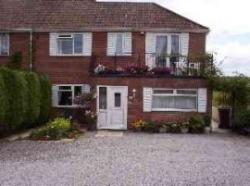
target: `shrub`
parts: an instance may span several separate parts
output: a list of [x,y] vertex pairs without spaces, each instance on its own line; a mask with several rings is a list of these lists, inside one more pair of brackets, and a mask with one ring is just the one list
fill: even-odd
[[143,131],[151,133],[158,133],[159,131],[160,126],[155,122],[151,121],[147,122],[146,122],[144,127],[143,130]]
[[241,112],[238,116],[236,122],[236,128],[239,129],[246,128],[250,128],[250,110],[248,110]]
[[27,95],[27,86],[26,82],[22,73],[4,68],[2,70],[1,68],[1,73],[4,79],[5,87],[7,93],[6,98],[6,104],[7,102],[6,109],[6,114],[5,121],[9,126],[9,128],[13,130],[20,129],[22,124],[24,120],[24,116],[27,109],[27,103],[26,105]]
[[6,90],[5,87],[4,80],[1,74],[1,71],[0,73],[0,132],[6,129],[5,122],[6,107],[7,105],[6,99],[7,93],[5,90]]
[[36,131],[31,134],[31,139],[40,140],[57,140],[68,137],[70,131],[74,129],[72,127],[70,121],[70,120],[63,118],[56,118],[56,119],[50,122],[44,127]]
[[191,133],[202,133],[204,131],[205,123],[205,122],[202,116],[198,115],[197,116],[191,117],[189,120],[189,128]]
[[165,124],[168,126],[168,132],[173,133],[180,133],[181,131],[181,125],[176,123],[177,122],[171,122],[173,123],[169,123]]
[[26,73],[25,74],[25,78],[27,82],[28,90],[28,98],[27,102],[28,108],[26,114],[26,122],[28,126],[29,127],[34,126],[34,123],[39,121],[38,120],[40,112],[40,101],[41,97],[40,90],[40,84],[38,76],[34,73],[30,72]]
[[41,75],[43,76],[39,76],[40,84],[41,97],[40,102],[40,108],[39,123],[44,123],[48,121],[51,107],[51,85],[49,80],[47,76]]

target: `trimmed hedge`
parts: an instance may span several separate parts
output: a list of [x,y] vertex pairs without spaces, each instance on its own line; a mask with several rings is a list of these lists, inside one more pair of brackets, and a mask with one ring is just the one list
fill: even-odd
[[7,127],[4,125],[5,121],[6,107],[7,104],[6,97],[5,87],[4,80],[1,74],[0,75],[0,131],[5,129]]
[[37,121],[38,123],[38,119],[40,114],[40,101],[41,97],[40,90],[40,83],[38,75],[32,72],[27,72],[26,74],[25,72],[25,77],[27,84],[28,88],[28,92],[27,96],[28,98],[27,103],[28,107],[27,108],[26,117],[25,121],[28,126],[29,127],[34,126]]
[[36,126],[37,124],[46,123],[48,119],[51,105],[51,85],[47,77],[43,76],[39,76],[35,73],[31,72],[22,72],[5,68],[0,68],[0,134],[6,133],[23,129]]
[[43,75],[42,74],[39,78],[40,82],[41,98],[40,103],[40,108],[39,123],[44,123],[48,121],[51,107],[51,84],[47,76]]

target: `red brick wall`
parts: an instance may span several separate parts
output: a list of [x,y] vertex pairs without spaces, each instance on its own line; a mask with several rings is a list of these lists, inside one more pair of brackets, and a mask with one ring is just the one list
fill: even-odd
[[189,38],[190,36],[189,41],[189,55],[192,57],[194,57],[198,55],[204,54],[206,49],[206,34],[202,33],[190,33]]
[[[9,54],[12,55],[17,52],[21,52],[22,54],[22,68],[26,69],[28,68],[29,52],[29,34],[27,33],[10,33],[10,45]],[[9,62],[9,56],[0,56],[0,65],[3,64],[5,64]]]
[[137,90],[136,94],[136,98],[133,100],[128,100],[128,124],[131,124],[134,120],[139,119],[159,121],[163,120],[166,121],[184,121],[191,116],[199,114],[196,112],[143,112],[143,87],[162,88],[195,88],[193,89],[202,88],[208,88],[208,97],[207,114],[211,114],[211,99],[212,93],[208,86],[208,82],[203,79],[198,79],[166,78],[137,78],[133,77],[129,78],[118,77],[114,78],[108,78],[93,78],[91,81],[92,86],[96,88],[96,85],[109,85],[128,86],[128,96],[132,96],[132,90],[135,89]]

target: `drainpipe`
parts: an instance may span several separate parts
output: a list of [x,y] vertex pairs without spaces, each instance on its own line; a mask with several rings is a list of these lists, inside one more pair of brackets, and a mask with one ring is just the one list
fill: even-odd
[[30,35],[29,40],[29,70],[32,71],[33,69],[33,33],[32,28],[29,32],[29,37]]

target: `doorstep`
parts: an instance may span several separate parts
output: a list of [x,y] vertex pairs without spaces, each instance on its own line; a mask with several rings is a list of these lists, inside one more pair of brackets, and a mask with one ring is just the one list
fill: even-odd
[[99,130],[95,135],[95,137],[123,137],[124,133],[123,131],[113,131],[103,130]]

